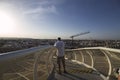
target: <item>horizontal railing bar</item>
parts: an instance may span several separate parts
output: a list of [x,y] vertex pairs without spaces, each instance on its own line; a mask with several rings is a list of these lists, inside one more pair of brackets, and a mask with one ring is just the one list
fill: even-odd
[[15,51],[11,52],[3,53],[0,54],[0,62],[3,62],[7,60],[7,61],[11,59],[19,58],[33,53],[40,50],[50,48],[52,46],[46,45],[42,46],[40,46],[27,49]]
[[65,51],[69,51],[78,50],[91,49],[98,49],[110,51],[120,53],[120,49],[116,49],[103,47],[86,47],[88,48],[84,48],[72,49],[68,49]]

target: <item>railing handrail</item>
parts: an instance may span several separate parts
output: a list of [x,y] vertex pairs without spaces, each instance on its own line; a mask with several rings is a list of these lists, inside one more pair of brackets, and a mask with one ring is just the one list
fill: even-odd
[[4,62],[4,61],[16,58],[25,56],[35,52],[39,50],[45,49],[50,47],[52,46],[46,45],[42,46],[34,47],[27,49],[21,50],[9,52],[5,53],[1,53],[0,56],[0,62]]
[[67,51],[78,50],[91,49],[98,49],[110,51],[120,53],[120,49],[109,48],[103,47],[85,47],[87,48],[83,48],[73,49],[67,49]]

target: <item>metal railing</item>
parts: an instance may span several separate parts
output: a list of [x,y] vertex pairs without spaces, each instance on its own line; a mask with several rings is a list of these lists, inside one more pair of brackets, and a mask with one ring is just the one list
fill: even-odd
[[56,49],[54,47],[50,46],[46,45],[48,46],[41,46],[28,49],[16,51],[5,53],[0,54],[0,80],[51,80],[49,79],[54,78],[54,65],[52,61],[52,58],[56,51]]

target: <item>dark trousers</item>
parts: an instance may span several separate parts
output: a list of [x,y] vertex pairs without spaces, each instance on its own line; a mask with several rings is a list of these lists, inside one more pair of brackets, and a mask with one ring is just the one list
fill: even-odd
[[61,72],[61,62],[62,64],[65,72],[65,60],[64,56],[60,57],[57,57],[57,63],[59,68],[59,72]]

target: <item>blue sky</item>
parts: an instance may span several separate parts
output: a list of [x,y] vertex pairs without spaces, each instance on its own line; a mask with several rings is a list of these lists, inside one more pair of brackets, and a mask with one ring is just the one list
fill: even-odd
[[[0,37],[22,37],[39,38],[46,39],[50,38],[54,39],[58,37],[59,36],[65,39],[69,39],[70,36],[76,34],[83,32],[90,31],[90,33],[88,34],[77,37],[76,39],[120,39],[119,34],[120,34],[119,29],[120,31],[120,1],[118,0],[0,0],[0,11],[5,13],[8,15],[12,16],[11,19],[14,20],[15,24],[14,30],[10,30],[12,31],[8,33],[4,31],[3,30],[4,34],[1,33]],[[11,28],[9,25],[5,28]]]

